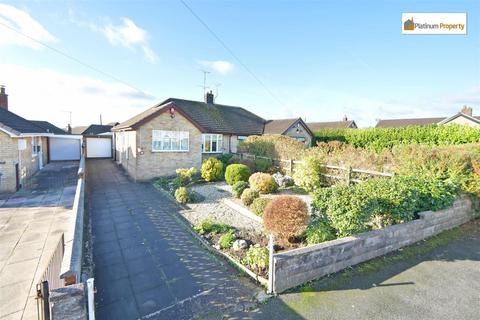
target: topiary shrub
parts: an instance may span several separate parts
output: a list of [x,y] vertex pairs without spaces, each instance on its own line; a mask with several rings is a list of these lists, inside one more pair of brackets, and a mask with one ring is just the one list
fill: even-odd
[[213,157],[211,157],[206,160],[204,160],[201,166],[201,174],[202,178],[209,182],[218,180],[221,178],[223,170],[223,165],[221,161]]
[[190,202],[192,198],[190,193],[186,187],[179,187],[175,192],[175,198],[178,203],[184,204]]
[[238,182],[242,181],[247,182],[251,174],[251,171],[248,166],[241,164],[232,164],[227,166],[225,173],[225,179],[228,185],[233,185]]
[[263,216],[265,209],[268,204],[271,200],[272,199],[268,198],[262,197],[263,198],[258,198],[254,199],[251,205],[250,204],[250,208],[256,215],[260,216]]
[[336,237],[335,233],[335,229],[330,226],[328,222],[320,219],[318,219],[311,223],[307,228],[305,232],[305,239],[308,245],[316,244],[335,239]]
[[259,197],[259,192],[250,188],[246,188],[243,192],[241,196],[241,200],[244,205],[247,206],[251,205],[255,199]]
[[267,172],[272,168],[273,164],[272,159],[258,158],[255,161],[255,166],[257,171],[262,172]]
[[248,188],[248,182],[243,181],[239,181],[232,186],[232,195],[236,198],[240,198],[244,190]]
[[249,179],[249,183],[252,189],[257,190],[259,193],[266,194],[275,192],[278,188],[278,186],[273,177],[270,174],[258,172],[253,174],[252,174]]
[[233,243],[235,240],[235,235],[233,230],[230,230],[222,235],[219,239],[218,243],[221,249],[229,249],[232,247]]
[[247,250],[245,260],[244,258],[244,263],[250,267],[254,271],[258,272],[267,269],[269,265],[269,252],[267,247],[261,247],[258,243],[257,245],[252,246]]
[[295,184],[309,192],[313,192],[318,189],[321,188],[322,178],[321,174],[324,173],[324,169],[321,165],[321,161],[313,156],[307,156],[302,162],[302,163],[295,167],[293,177]]
[[275,198],[266,206],[263,218],[264,225],[267,231],[276,235],[282,244],[287,245],[304,232],[308,221],[308,212],[307,205],[300,198],[293,196],[280,196]]

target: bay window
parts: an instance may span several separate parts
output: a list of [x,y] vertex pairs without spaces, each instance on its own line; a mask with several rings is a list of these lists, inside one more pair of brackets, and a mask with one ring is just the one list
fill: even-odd
[[189,131],[174,131],[156,130],[152,130],[152,152],[185,152],[189,151]]
[[202,148],[202,152],[205,153],[220,153],[222,152],[223,140],[223,135],[221,134],[203,134],[202,137],[203,141]]

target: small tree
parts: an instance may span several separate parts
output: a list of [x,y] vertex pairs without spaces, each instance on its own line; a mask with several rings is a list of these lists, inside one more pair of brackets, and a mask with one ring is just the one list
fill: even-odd
[[300,198],[293,196],[279,196],[272,199],[265,209],[263,217],[264,225],[267,231],[276,235],[282,244],[287,245],[293,241],[295,237],[300,236],[304,231],[307,225],[308,217],[308,212],[306,204]]

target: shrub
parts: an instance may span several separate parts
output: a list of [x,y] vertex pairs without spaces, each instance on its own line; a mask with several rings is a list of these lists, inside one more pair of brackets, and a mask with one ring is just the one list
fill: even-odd
[[266,270],[269,265],[269,253],[268,248],[259,246],[261,245],[255,244],[257,245],[252,246],[247,250],[245,260],[244,262],[252,269],[257,272],[262,270]]
[[157,188],[161,188],[162,189],[167,190],[168,188],[169,183],[168,178],[164,177],[160,177],[154,182],[154,186]]
[[283,187],[284,188],[289,187],[294,185],[294,179],[287,175],[282,175],[282,173],[278,172],[276,174],[275,172],[272,176],[279,187]]
[[184,204],[190,202],[192,199],[192,197],[190,193],[186,187],[179,187],[175,192],[175,198],[178,203]]
[[278,186],[272,176],[269,174],[258,172],[250,176],[249,181],[249,183],[252,189],[257,190],[259,193],[266,194],[274,192],[277,190]]
[[312,156],[309,156],[303,159],[302,163],[295,167],[293,177],[296,185],[303,188],[308,192],[313,192],[318,189],[321,188],[322,178],[321,174],[325,172],[323,167],[321,166],[321,162],[316,158]]
[[259,195],[258,191],[249,188],[245,188],[241,196],[241,201],[242,201],[244,205],[248,206],[252,204],[255,199],[259,197]]
[[327,221],[321,219],[317,219],[308,226],[305,232],[305,237],[307,244],[311,245],[335,239],[336,238],[335,233],[335,229],[332,228]]
[[379,128],[357,129],[323,129],[315,132],[316,140],[326,142],[335,140],[347,143],[357,147],[370,149],[378,152],[386,148],[391,148],[396,145],[418,144],[439,145],[454,145],[470,143],[475,143],[480,141],[480,131],[475,128],[463,125],[455,125],[450,125],[411,126],[399,128]]
[[243,160],[238,160],[238,162],[237,163],[245,165],[250,168],[251,172],[255,172],[256,170],[256,168],[255,161],[250,159],[241,159]]
[[227,166],[234,156],[234,154],[229,153],[225,153],[218,156],[217,155],[217,159],[221,161],[225,167]]
[[192,167],[188,169],[186,168],[180,168],[176,169],[176,173],[178,178],[181,180],[182,184],[188,184],[197,173],[197,169],[194,167]]
[[205,180],[209,182],[211,181],[215,181],[221,178],[223,169],[223,165],[221,161],[213,157],[208,158],[208,159],[203,161],[201,168],[201,175]]
[[262,172],[267,172],[272,168],[273,164],[272,160],[271,159],[259,158],[255,160],[255,166],[257,171]]
[[308,212],[306,204],[300,198],[293,196],[280,196],[275,198],[266,206],[263,217],[264,225],[267,231],[271,232],[276,235],[283,244],[288,244],[296,237],[300,235],[305,229],[308,218]]
[[226,224],[217,223],[212,220],[211,218],[208,218],[203,220],[194,227],[194,230],[201,235],[214,234],[226,233],[227,232],[232,231],[235,229],[233,227]]
[[235,240],[235,235],[233,230],[231,230],[221,235],[220,239],[219,237],[219,241],[218,243],[221,249],[229,249],[232,247],[233,243]]
[[418,177],[397,176],[389,179],[383,178],[375,178],[359,184],[350,186],[342,185],[317,190],[314,194],[312,206],[314,210],[314,214],[322,218],[328,219],[328,223],[336,230],[336,234],[341,237],[348,236],[372,229],[379,228],[393,224],[406,222],[412,220],[417,212],[429,210],[438,210],[451,206],[456,196],[458,188],[448,181]]
[[250,204],[250,208],[256,215],[260,216],[263,216],[265,209],[268,204],[271,200],[272,199],[268,198],[262,197],[263,198],[258,198],[254,199],[251,205]]
[[233,185],[238,182],[242,181],[247,182],[251,174],[251,172],[248,166],[241,164],[231,164],[227,166],[225,173],[225,179],[228,185]]
[[239,198],[240,198],[244,190],[248,188],[248,182],[243,181],[239,181],[232,186],[232,193],[234,197]]
[[238,149],[240,153],[247,153],[274,159],[291,159],[289,158],[300,156],[303,150],[307,148],[305,144],[287,136],[281,135],[263,135],[261,136],[250,136],[239,144]]

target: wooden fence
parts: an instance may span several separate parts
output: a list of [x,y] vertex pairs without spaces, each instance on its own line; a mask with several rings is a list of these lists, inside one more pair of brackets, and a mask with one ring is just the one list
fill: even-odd
[[[326,172],[321,174],[323,176],[328,179],[335,181],[345,181],[349,185],[353,183],[358,183],[372,177],[394,177],[393,173],[382,172],[364,169],[353,168],[350,166],[341,166],[326,164],[321,165],[326,169]],[[249,160],[263,159],[270,160],[275,165],[279,167],[287,173],[291,175],[293,173],[295,166],[303,163],[303,161],[288,159],[276,159],[244,153],[236,153],[235,155],[242,159],[251,159]]]

